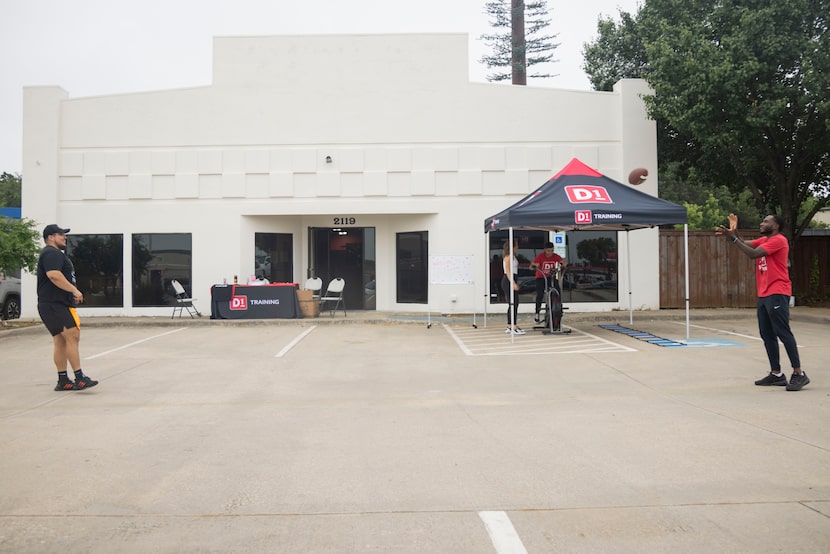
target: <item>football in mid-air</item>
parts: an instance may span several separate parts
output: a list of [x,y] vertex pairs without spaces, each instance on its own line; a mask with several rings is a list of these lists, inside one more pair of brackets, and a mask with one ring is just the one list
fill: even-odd
[[645,168],[639,167],[632,170],[629,174],[628,178],[628,182],[632,185],[639,185],[645,182],[648,176],[648,170]]

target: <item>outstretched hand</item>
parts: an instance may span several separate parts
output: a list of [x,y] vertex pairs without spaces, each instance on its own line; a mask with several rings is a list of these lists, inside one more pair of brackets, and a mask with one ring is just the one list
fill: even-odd
[[727,235],[734,238],[737,234],[738,222],[738,218],[736,214],[730,213],[728,216],[728,221],[729,225],[728,228],[724,225],[719,225],[715,230],[716,234],[721,235]]

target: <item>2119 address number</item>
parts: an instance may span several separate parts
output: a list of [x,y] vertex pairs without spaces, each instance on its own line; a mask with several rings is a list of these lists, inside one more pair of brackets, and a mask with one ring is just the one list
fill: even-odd
[[333,217],[333,225],[352,225],[356,224],[356,217]]

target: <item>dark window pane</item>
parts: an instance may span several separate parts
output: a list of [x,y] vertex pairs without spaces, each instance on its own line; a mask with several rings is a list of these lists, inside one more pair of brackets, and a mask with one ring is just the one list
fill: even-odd
[[293,238],[292,234],[268,233],[255,233],[255,275],[259,278],[265,278],[271,282],[294,282],[293,269]]
[[[514,240],[518,242],[518,250],[515,254],[519,262],[518,281],[520,287],[519,291],[521,303],[535,302],[535,272],[528,267],[537,254],[544,252],[544,243],[549,240],[549,233],[545,231],[514,231],[513,236]],[[495,231],[489,233],[490,285],[490,303],[505,302],[504,293],[501,287],[501,280],[504,273],[502,259],[503,247],[509,236],[508,231]]]
[[563,279],[563,302],[615,302],[619,300],[618,287],[618,266],[617,231],[575,231],[568,233],[568,258],[569,265]]
[[[612,231],[568,231],[566,235],[566,259],[569,265],[563,274],[561,286],[564,302],[618,302],[617,277],[617,233]],[[520,243],[517,256],[519,263],[520,303],[535,303],[535,272],[529,269],[529,263],[544,249],[544,243],[550,240],[554,242],[556,252],[561,253],[560,247],[554,239],[550,239],[548,231],[514,231],[514,239]],[[502,262],[502,247],[508,239],[508,231],[493,231],[489,235],[490,275],[490,303],[505,302],[500,283],[503,275]]]
[[132,243],[133,290],[133,307],[152,307],[175,305],[175,293],[170,283],[174,279],[180,282],[188,294],[192,295],[191,285],[192,265],[192,235],[188,233],[177,233],[173,234],[133,234]]
[[77,285],[85,297],[83,307],[123,307],[123,234],[80,234],[78,235],[67,235],[67,247],[66,252],[74,264]]
[[428,303],[428,231],[422,232],[398,233],[396,237],[397,283],[397,303]]

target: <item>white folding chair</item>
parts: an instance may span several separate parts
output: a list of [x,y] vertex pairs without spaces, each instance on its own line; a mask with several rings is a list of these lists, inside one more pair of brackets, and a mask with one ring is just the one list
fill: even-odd
[[323,283],[321,278],[317,277],[307,279],[304,289],[312,291],[312,299],[319,299],[321,295],[321,291]]
[[330,281],[325,293],[320,298],[320,308],[322,312],[325,308],[325,304],[334,304],[333,308],[329,309],[331,317],[333,317],[338,308],[342,306],[345,317],[347,315],[343,298],[343,291],[345,287],[345,281],[341,278],[335,278]]
[[174,305],[171,319],[175,317],[178,310],[179,317],[183,317],[183,311],[187,310],[191,318],[195,316],[202,317],[198,310],[193,304],[194,298],[189,297],[180,282],[176,280],[172,280],[171,283],[175,292],[176,305]]

